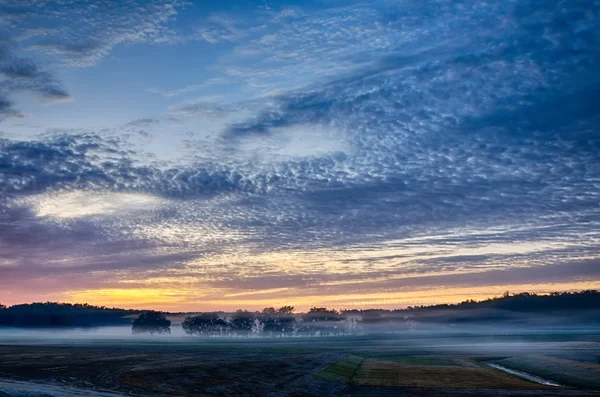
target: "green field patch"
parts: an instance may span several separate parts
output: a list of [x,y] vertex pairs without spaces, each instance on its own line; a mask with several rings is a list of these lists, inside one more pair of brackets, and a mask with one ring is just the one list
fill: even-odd
[[596,364],[540,355],[526,355],[522,356],[517,356],[502,360],[494,361],[498,364],[511,369],[528,373],[567,386],[589,389],[595,389],[600,388],[600,365]]
[[446,356],[432,356],[420,355],[418,356],[388,356],[376,357],[379,359],[377,360],[390,361],[400,364],[426,366],[447,366],[470,367],[477,367],[480,365],[471,359]]
[[355,375],[364,359],[360,356],[356,355],[349,355],[332,364],[324,370],[318,373],[317,376],[323,379],[344,383],[351,384]]

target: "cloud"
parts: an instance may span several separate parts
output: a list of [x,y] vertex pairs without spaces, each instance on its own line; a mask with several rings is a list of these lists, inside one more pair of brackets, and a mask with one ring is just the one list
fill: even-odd
[[[127,43],[162,43],[176,40],[176,34],[167,26],[177,14],[177,9],[183,8],[183,3],[178,1],[166,2],[129,0],[125,1],[100,1],[89,3],[73,0],[57,2],[40,1],[28,3],[3,5],[3,22],[14,29],[13,33],[20,46],[26,49],[42,52],[59,57],[60,61],[72,66],[84,67],[94,65],[108,54],[117,45]],[[85,19],[85,25],[76,22]],[[60,27],[56,28],[58,22]]]
[[39,70],[38,66],[31,60],[22,58],[6,57],[6,59],[0,60],[0,74],[6,78],[2,84],[4,90],[10,92],[20,92],[22,91],[35,93],[45,102],[58,102],[70,100],[70,96],[51,75],[47,72]]
[[[0,23],[0,121],[6,118],[13,117],[25,117],[22,113],[14,108],[14,105],[10,97],[17,93],[25,92],[33,94],[39,98],[42,102],[49,103],[68,101],[72,99],[68,93],[54,77],[47,71],[43,70],[31,59],[25,58],[18,55],[18,47],[16,41],[9,35],[2,31]],[[1,23],[2,16],[0,16]]]
[[14,109],[13,104],[13,103],[6,98],[3,98],[2,94],[0,94],[0,121],[1,121],[5,118],[11,117],[14,118],[20,118],[24,117],[23,114]]
[[78,191],[73,191],[41,198],[31,197],[33,203],[37,206],[36,215],[40,217],[69,218],[78,218],[96,216],[110,216],[118,213],[141,212],[150,212],[156,207],[160,207],[162,200],[157,197],[136,193],[105,193]]
[[[594,32],[598,7],[583,1],[539,6],[516,0],[494,3],[428,1],[406,4],[349,5],[315,12],[296,9],[263,12],[254,23],[229,17],[211,18],[204,40],[235,43],[232,54],[222,57],[220,81],[233,75],[244,83],[240,102],[226,97],[201,98],[168,109],[182,123],[196,122],[194,133],[177,153],[177,161],[161,162],[160,156],[175,139],[169,120],[159,116],[137,119],[109,133],[72,131],[24,141],[0,139],[0,212],[4,223],[2,263],[21,274],[69,273],[71,269],[120,272],[101,287],[112,288],[123,277],[151,280],[155,277],[191,277],[212,288],[254,290],[268,287],[293,296],[294,287],[328,288],[331,294],[412,288],[429,282],[432,286],[509,284],[597,278],[599,177],[598,50]],[[168,25],[175,11],[150,3],[114,22],[120,4],[99,5],[102,17],[91,24],[92,32],[108,29],[97,43],[68,25],[59,32],[28,32],[31,48],[65,57],[67,63],[80,66],[94,64],[118,44],[173,40]],[[11,81],[0,92],[23,89],[53,101],[61,98],[60,86],[45,72],[10,49],[10,61],[3,69]],[[154,134],[154,154],[136,150],[124,134],[141,131]],[[167,97],[179,97],[202,89],[207,82],[162,93]],[[218,118],[223,128],[214,136],[203,135],[207,122]],[[8,96],[0,98],[0,113],[16,112]],[[40,266],[46,249],[59,260]],[[20,255],[25,249],[35,253],[30,259]]]
[[[23,92],[32,93],[45,103],[52,103],[68,101],[73,99],[46,67],[42,69],[36,58],[40,53],[53,56],[57,63],[73,67],[86,67],[95,65],[110,53],[116,45],[130,43],[150,43],[154,44],[177,41],[177,35],[167,26],[177,14],[177,9],[182,8],[184,4],[176,0],[168,3],[130,0],[126,1],[98,1],[89,3],[74,0],[56,2],[44,1],[20,2],[4,2],[0,4],[0,103],[0,120],[10,117],[23,117],[22,113],[14,109],[10,97],[16,93]],[[25,53],[35,58],[25,57]],[[84,24],[78,22],[85,20]]]
[[211,283],[211,287],[248,291],[259,291],[273,289],[286,289],[296,294],[300,291],[304,294],[311,295],[321,293],[325,295],[337,295],[342,296],[346,293],[368,293],[375,290],[384,291],[407,291],[417,288],[436,288],[448,286],[459,287],[475,287],[546,283],[565,283],[583,280],[597,279],[599,275],[598,259],[541,266],[519,267],[494,270],[487,269],[479,272],[431,273],[403,275],[393,274],[370,278],[363,275],[324,275],[317,278],[309,275],[264,275],[260,277],[232,278],[219,279]]
[[169,112],[171,115],[190,116],[194,115],[203,116],[210,118],[218,118],[225,117],[238,110],[242,110],[242,108],[236,105],[226,104],[221,104],[204,100],[202,100],[171,108]]
[[155,93],[163,96],[167,98],[170,98],[179,96],[206,89],[212,87],[222,85],[228,85],[232,83],[224,78],[220,77],[216,77],[208,79],[201,83],[197,84],[192,84],[178,89],[170,90],[166,91],[157,89],[149,89],[149,92]]
[[212,44],[216,44],[222,42],[235,42],[247,36],[248,32],[247,27],[240,27],[236,26],[239,21],[235,21],[224,15],[212,14],[202,26],[197,26],[193,37],[207,42]]

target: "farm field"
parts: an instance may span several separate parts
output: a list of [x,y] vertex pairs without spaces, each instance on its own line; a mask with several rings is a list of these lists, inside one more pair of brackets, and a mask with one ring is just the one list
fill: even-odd
[[[549,335],[479,336],[381,335],[317,338],[246,339],[150,338],[135,340],[120,339],[72,343],[56,340],[46,344],[0,344],[0,391],[10,396],[21,396],[19,389],[36,387],[40,394],[26,394],[30,396],[176,396],[246,396],[301,397],[334,396],[345,397],[376,396],[600,396],[599,388],[595,382],[598,366],[590,359],[600,352],[600,335],[559,335],[555,340]],[[490,362],[517,369],[560,383],[564,388],[539,384],[488,366]]]
[[529,373],[545,378],[552,379],[562,384],[572,386],[583,388],[591,388],[600,389],[600,364],[596,364],[587,362],[582,362],[560,358],[540,355],[527,355],[513,357],[497,361],[497,363],[505,367]]
[[348,355],[332,365],[317,375],[323,378],[348,384],[372,386],[385,386],[431,388],[442,388],[449,384],[456,388],[473,388],[535,390],[547,389],[552,391],[552,387],[537,384],[499,371],[483,363],[470,358],[446,356],[399,356],[372,358],[366,358],[354,355]]

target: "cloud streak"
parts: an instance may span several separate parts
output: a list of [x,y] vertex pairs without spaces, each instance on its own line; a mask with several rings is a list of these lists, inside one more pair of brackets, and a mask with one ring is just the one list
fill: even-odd
[[36,63],[30,59],[17,56],[16,46],[14,42],[9,36],[5,35],[0,30],[0,123],[4,118],[15,117],[25,117],[22,113],[15,109],[13,102],[10,98],[12,95],[25,92],[34,94],[42,101],[46,103],[52,103],[71,100],[70,96],[67,92],[53,76],[48,72],[40,69]]

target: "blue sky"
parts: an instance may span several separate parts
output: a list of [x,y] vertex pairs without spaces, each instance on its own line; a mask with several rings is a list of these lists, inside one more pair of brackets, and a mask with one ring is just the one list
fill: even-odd
[[600,146],[599,1],[419,1],[209,2],[0,0],[0,280],[0,301],[63,300],[142,307],[201,309],[257,308],[276,304],[391,307],[499,294],[507,289],[545,291],[600,287]]

